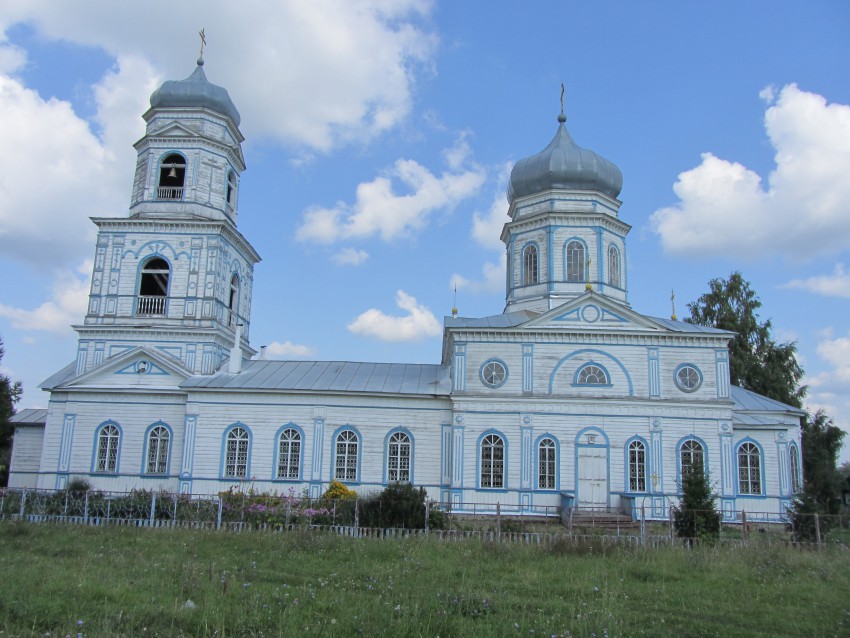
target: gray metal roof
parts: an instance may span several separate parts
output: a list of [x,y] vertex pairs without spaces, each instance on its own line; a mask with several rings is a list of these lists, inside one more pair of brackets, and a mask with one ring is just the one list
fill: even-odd
[[238,128],[240,121],[240,115],[228,93],[225,89],[208,81],[203,70],[203,60],[199,59],[197,67],[189,77],[183,80],[168,80],[151,95],[150,100],[151,107],[167,108],[172,107],[206,107],[216,112],[231,118]]
[[[784,414],[792,414],[796,416],[804,416],[805,412],[800,409],[769,398],[749,390],[732,385],[730,395],[733,402],[733,412],[780,412]],[[747,415],[751,417],[756,415]]]
[[450,396],[451,386],[448,366],[428,364],[403,364],[327,361],[294,361],[252,360],[244,362],[242,371],[237,375],[222,371],[206,376],[192,376],[182,383],[181,387],[187,389],[195,388],[296,391],[313,392],[360,392],[365,393]]
[[704,333],[722,335],[733,335],[736,333],[708,326],[704,326],[683,321],[674,320],[667,318],[661,318],[644,315],[649,319],[658,323],[673,331],[688,333]]
[[76,366],[76,362],[72,362],[56,373],[55,373],[42,382],[39,387],[45,390],[49,390],[58,386],[67,381],[75,376]]
[[9,422],[17,426],[24,425],[43,425],[46,423],[47,413],[47,409],[24,409],[10,417]]
[[446,328],[512,328],[521,325],[537,316],[541,313],[527,310],[522,310],[513,312],[477,318],[455,317],[444,317],[444,324]]

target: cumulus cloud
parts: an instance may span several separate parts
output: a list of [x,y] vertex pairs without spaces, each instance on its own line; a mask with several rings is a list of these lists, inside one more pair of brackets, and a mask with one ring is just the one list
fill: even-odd
[[504,291],[505,287],[506,265],[506,255],[503,253],[499,262],[485,262],[481,270],[482,278],[477,280],[471,280],[457,273],[453,274],[450,280],[450,287],[459,290],[467,290],[473,293],[481,293],[490,294]]
[[306,358],[314,355],[314,350],[306,345],[295,344],[288,340],[282,343],[275,341],[266,346],[266,357],[271,358]]
[[[390,169],[373,180],[358,185],[354,204],[339,202],[332,208],[313,207],[306,210],[296,233],[297,240],[329,244],[340,240],[369,238],[376,235],[386,242],[406,236],[425,227],[435,211],[453,208],[460,202],[476,193],[485,180],[485,172],[479,167],[474,165],[466,170],[442,173],[438,176],[414,160],[400,158]],[[401,192],[397,191],[396,186],[401,186]]]
[[45,331],[60,334],[71,332],[70,324],[81,322],[86,313],[90,278],[92,270],[92,261],[82,263],[75,271],[64,271],[56,275],[52,288],[52,299],[31,310],[0,304],[0,317],[7,317],[14,328],[32,331]]
[[783,286],[784,288],[803,289],[825,296],[829,296],[846,298],[850,298],[850,274],[845,269],[843,264],[837,263],[831,275],[824,275],[816,276],[804,279],[795,279],[790,281]]
[[362,264],[368,259],[369,255],[366,251],[348,247],[341,250],[332,256],[332,260],[339,265],[349,265],[356,266]]
[[761,95],[770,105],[765,114],[765,129],[775,152],[775,166],[764,185],[758,174],[739,163],[703,153],[701,165],[680,174],[673,188],[680,201],[673,206],[657,210],[651,217],[650,223],[666,251],[678,255],[711,256],[720,254],[742,258],[778,253],[804,258],[815,253],[829,253],[850,248],[850,175],[850,105],[828,104],[825,98],[789,84],[776,93],[773,89],[761,91]]
[[391,342],[418,341],[428,337],[439,336],[442,332],[441,324],[427,307],[420,305],[414,297],[399,289],[396,294],[396,306],[407,314],[400,316],[388,315],[377,309],[370,309],[360,315],[346,327],[354,334]]

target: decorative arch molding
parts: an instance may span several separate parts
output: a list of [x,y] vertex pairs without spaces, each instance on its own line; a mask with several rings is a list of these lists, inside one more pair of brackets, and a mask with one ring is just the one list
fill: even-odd
[[[302,481],[304,460],[305,438],[304,430],[300,426],[291,421],[279,427],[275,434],[274,439],[273,465],[272,472],[272,481]],[[278,472],[280,464],[281,440],[282,435],[288,430],[292,430],[296,432],[299,438],[298,441],[300,445],[297,462],[297,476],[293,478],[287,477],[280,477]]]
[[[169,242],[161,240],[153,240],[140,245],[136,250],[128,249],[123,252],[122,257],[132,256],[141,260],[146,260],[150,257],[160,257],[170,262],[178,260],[182,258],[189,258],[189,251],[177,251]],[[166,256],[169,252],[171,257]]]
[[[633,382],[625,366],[615,357],[601,350],[595,349],[586,349],[588,348],[574,351],[561,359],[555,366],[550,376],[549,389],[548,395],[554,395],[555,380],[562,365],[576,357],[583,354],[592,354],[604,357],[615,365],[623,374],[627,382],[628,388],[628,396],[634,396]],[[610,380],[614,386],[613,379]],[[581,386],[584,387],[593,387],[591,386]]]
[[[110,419],[101,423],[95,428],[93,446],[91,469],[91,474],[112,475],[118,476],[120,470],[120,461],[121,445],[123,437],[123,429],[117,421]],[[106,455],[104,465],[102,469],[98,469],[100,449],[100,442],[101,436],[106,428],[114,428],[114,434],[106,435],[108,441],[114,438],[115,440],[114,446],[108,442],[105,445],[103,452]],[[113,453],[114,448],[114,467],[109,459]]]
[[407,428],[402,426],[398,426],[388,431],[384,438],[383,447],[383,483],[388,485],[389,481],[388,473],[389,469],[388,465],[389,461],[389,445],[394,434],[402,434],[406,436],[410,447],[409,452],[409,478],[408,483],[413,484],[414,480],[415,439],[414,434]]
[[[606,432],[597,426],[589,426],[582,429],[576,434],[575,441],[575,447],[584,447],[589,446],[610,448],[610,441]],[[586,440],[581,440],[588,435],[600,436],[605,443],[593,442],[595,443],[590,443]]]
[[[141,468],[141,475],[159,477],[170,475],[170,468],[172,457],[173,448],[175,441],[173,428],[167,423],[161,420],[158,420],[147,427],[144,434],[143,445],[143,454]],[[166,449],[166,453],[165,472],[148,472],[148,465],[151,443],[151,434],[157,427],[162,427],[167,431],[168,439]]]

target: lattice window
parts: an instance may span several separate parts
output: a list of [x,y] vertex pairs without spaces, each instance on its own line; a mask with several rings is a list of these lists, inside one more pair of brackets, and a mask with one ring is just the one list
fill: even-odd
[[532,285],[538,283],[538,254],[536,246],[532,245],[527,245],[523,251],[523,285]]
[[504,454],[504,441],[500,436],[492,434],[485,437],[481,444],[481,488],[504,488],[504,465],[505,461]]
[[343,481],[357,481],[357,462],[359,441],[357,436],[352,430],[345,430],[338,435],[336,439],[335,470],[334,478]]
[[281,433],[279,441],[277,476],[278,479],[299,479],[299,474],[301,451],[301,435],[295,428],[287,428]]
[[234,427],[228,433],[226,438],[225,469],[224,473],[226,477],[243,478],[247,478],[248,470],[249,434],[243,427]]
[[579,385],[608,385],[610,381],[605,370],[599,366],[592,364],[587,364],[579,370],[576,382]]
[[615,246],[611,245],[608,252],[608,281],[610,286],[616,287],[620,287],[620,259],[619,252]]
[[760,453],[758,447],[752,443],[744,443],[739,446],[738,451],[739,493],[742,494],[761,494],[760,457]]
[[554,441],[550,438],[543,438],[538,445],[538,489],[555,489],[556,483],[556,446]]
[[644,443],[640,441],[632,441],[628,447],[628,462],[629,490],[636,492],[646,492],[646,447]]
[[680,451],[680,458],[681,474],[684,478],[691,469],[696,467],[705,468],[704,448],[699,442],[694,439],[688,439],[681,444]]
[[567,282],[581,282],[585,280],[585,267],[586,267],[584,246],[581,242],[573,240],[568,243],[566,249],[566,256],[567,278]]
[[495,388],[501,386],[505,381],[507,377],[507,370],[505,366],[501,361],[495,360],[489,360],[481,367],[481,378],[483,383],[488,386]]
[[157,426],[151,430],[148,439],[148,448],[146,468],[146,473],[151,474],[163,474],[167,473],[170,437],[170,434],[167,428],[163,426]]
[[120,439],[120,434],[118,428],[113,425],[104,425],[98,434],[97,451],[95,470],[97,472],[113,473],[117,471],[118,451]]
[[802,479],[800,469],[800,463],[798,451],[796,446],[791,446],[789,449],[790,460],[789,458],[791,482],[791,489],[793,493],[799,492],[802,488]]
[[411,455],[411,444],[410,437],[406,434],[402,432],[396,432],[390,438],[388,443],[387,458],[387,476],[388,482],[410,482]]

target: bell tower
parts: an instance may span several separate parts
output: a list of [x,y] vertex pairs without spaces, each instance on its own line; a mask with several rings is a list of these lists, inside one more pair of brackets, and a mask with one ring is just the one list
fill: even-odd
[[211,374],[228,357],[238,335],[243,357],[255,354],[248,341],[254,266],[261,258],[237,229],[239,179],[246,166],[241,148],[240,115],[225,89],[206,80],[202,55],[190,77],[166,82],[150,96],[150,109],[144,114],[146,133],[136,144],[137,160],[128,217],[93,218],[98,232],[88,309],[82,325],[73,326],[79,335],[76,371],[78,375],[97,367],[111,357],[137,347],[153,348],[172,358],[192,374]]

